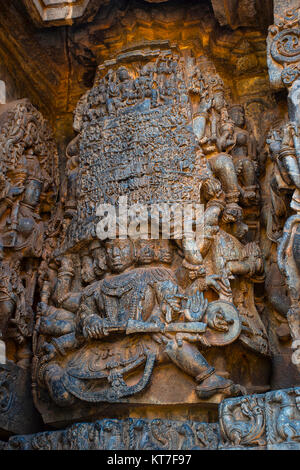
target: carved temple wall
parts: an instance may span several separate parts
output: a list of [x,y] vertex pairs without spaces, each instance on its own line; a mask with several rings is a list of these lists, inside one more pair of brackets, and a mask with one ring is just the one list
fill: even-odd
[[[299,246],[300,242],[299,41],[300,4],[298,0],[221,0],[155,1],[125,0],[90,1],[0,0],[0,77],[6,88],[0,107],[0,328],[5,357],[0,365],[0,449],[59,450],[102,450],[300,449],[300,279]],[[156,204],[162,207],[162,218],[172,207],[201,206],[203,235],[199,240],[178,232],[176,214],[170,214],[171,229],[166,237],[158,215],[156,236],[141,224],[138,236],[123,238],[122,201],[131,208],[142,204],[147,223]],[[120,228],[113,234],[99,236],[100,204],[113,209]],[[131,211],[124,225],[137,224]],[[197,221],[193,212],[189,219],[192,232]]]

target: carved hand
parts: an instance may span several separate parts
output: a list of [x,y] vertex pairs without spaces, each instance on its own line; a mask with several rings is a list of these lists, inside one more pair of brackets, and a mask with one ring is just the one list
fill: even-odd
[[190,343],[200,343],[204,346],[207,347],[211,346],[211,345],[207,338],[204,336],[200,334],[181,333],[177,333],[175,336],[177,343],[179,347],[182,347],[183,343],[183,341],[186,341]]
[[41,362],[44,363],[48,362],[55,357],[57,353],[56,349],[53,344],[49,343],[45,343],[43,347],[43,352],[46,354],[42,357]]
[[222,279],[220,275],[211,275],[206,277],[206,283],[208,287],[210,287],[218,293],[220,294],[221,293],[225,295],[230,295],[231,293],[231,289],[229,281],[226,284]]
[[102,320],[99,316],[95,315],[92,315],[86,319],[83,329],[83,333],[84,337],[94,339],[98,339],[103,337],[103,324]]
[[200,104],[199,107],[199,112],[206,112],[210,110],[212,106],[212,99],[208,99],[208,101],[206,98],[202,99]]
[[191,297],[187,300],[186,306],[184,310],[184,314],[187,320],[192,322],[201,320],[206,310],[208,303],[207,299],[204,299],[203,293],[198,291],[197,290],[196,294]]
[[48,305],[44,302],[40,302],[38,305],[39,312],[41,312],[42,316],[47,316],[48,312]]
[[189,279],[191,280],[195,280],[195,279],[203,277],[203,275],[205,272],[202,266],[198,267],[199,266],[195,266],[195,269],[190,269],[189,272]]
[[7,196],[11,199],[13,200],[17,198],[19,195],[23,193],[24,189],[23,185],[22,187],[11,186],[9,189]]
[[166,293],[163,299],[162,310],[164,313],[167,323],[170,323],[173,319],[175,317],[181,312],[181,305],[182,297],[184,297],[180,294],[172,293]]

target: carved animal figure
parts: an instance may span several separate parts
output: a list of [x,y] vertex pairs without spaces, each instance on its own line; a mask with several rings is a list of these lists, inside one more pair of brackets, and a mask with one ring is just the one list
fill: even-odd
[[296,441],[300,442],[300,391],[296,392],[296,403],[295,403],[291,394],[280,391],[276,392],[272,401],[280,404],[280,410],[276,420],[275,425],[277,432],[281,439],[285,441]]
[[226,439],[235,445],[243,445],[248,446],[257,444],[258,445],[264,445],[265,443],[264,435],[265,425],[265,420],[263,406],[259,398],[255,397],[248,398],[248,397],[237,403],[229,400],[222,406],[221,417],[221,430]]

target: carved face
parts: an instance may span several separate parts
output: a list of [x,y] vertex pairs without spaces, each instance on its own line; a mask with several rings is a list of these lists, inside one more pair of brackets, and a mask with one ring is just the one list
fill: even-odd
[[82,260],[81,269],[81,275],[83,282],[88,283],[90,283],[94,281],[95,279],[93,267],[93,260],[88,256],[84,256]]
[[244,109],[240,106],[236,106],[230,109],[230,117],[234,122],[237,127],[244,127],[245,123],[245,114]]
[[154,244],[151,240],[139,240],[138,243],[138,258],[140,263],[143,264],[149,264],[153,262],[155,257]]
[[127,268],[133,264],[134,260],[134,252],[132,242],[128,239],[123,240],[121,239],[111,240],[106,242],[106,247],[105,245],[106,253],[106,261],[109,268],[112,272],[123,272]]
[[173,250],[168,240],[161,240],[158,247],[157,258],[159,262],[165,263],[167,264],[171,264],[173,260]]
[[232,233],[232,234],[240,240],[242,240],[247,233],[249,229],[247,224],[246,224],[240,220],[239,220],[233,224]]
[[95,248],[92,252],[92,256],[94,261],[94,271],[97,277],[99,277],[103,275],[107,270],[105,253],[104,248],[100,247],[96,249]]
[[38,205],[40,198],[42,187],[42,183],[39,181],[34,180],[30,180],[27,185],[25,191],[24,198],[24,202],[34,207]]
[[128,72],[126,68],[120,68],[117,72],[117,76],[120,81],[122,82],[129,79],[130,77]]
[[214,93],[214,106],[216,110],[220,112],[225,106],[226,104],[224,96],[224,93],[221,91]]

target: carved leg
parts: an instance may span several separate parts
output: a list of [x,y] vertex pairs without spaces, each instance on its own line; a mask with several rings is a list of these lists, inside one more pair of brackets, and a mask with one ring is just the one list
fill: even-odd
[[208,398],[219,392],[227,395],[231,395],[233,390],[234,385],[232,381],[221,377],[216,374],[214,368],[209,365],[196,346],[184,341],[180,347],[176,341],[169,341],[166,347],[165,351],[171,360],[180,368],[189,375],[195,378],[198,383],[202,382],[196,388],[199,398]]
[[295,351],[292,356],[292,362],[300,369],[299,357],[300,353],[300,287],[299,268],[300,264],[299,257],[300,235],[299,237],[300,227],[300,214],[295,214],[288,219],[285,225],[283,235],[278,248],[277,258],[280,271],[284,275],[289,291],[290,303],[290,307],[287,313],[287,317],[293,341],[292,347]]
[[222,189],[225,191],[227,205],[232,209],[236,209],[237,215],[241,210],[238,204],[240,191],[236,172],[232,158],[228,154],[222,153],[208,159],[210,164],[213,172],[215,176],[219,179],[222,185]]
[[236,171],[240,176],[242,181],[243,189],[243,198],[246,204],[250,204],[254,202],[257,198],[257,194],[256,175],[255,169],[254,162],[249,159],[243,159],[243,160],[236,162]]
[[0,318],[0,337],[5,337],[7,331],[9,320],[13,317],[15,309],[15,303],[12,299],[8,298],[1,301],[0,302],[0,313],[1,311]]
[[63,382],[63,369],[57,364],[48,364],[44,371],[44,381],[49,391],[51,397],[57,405],[62,407],[71,405],[77,400],[65,389]]
[[287,155],[282,158],[282,163],[293,183],[296,187],[296,188],[300,188],[300,174],[299,165],[297,160],[295,156]]

